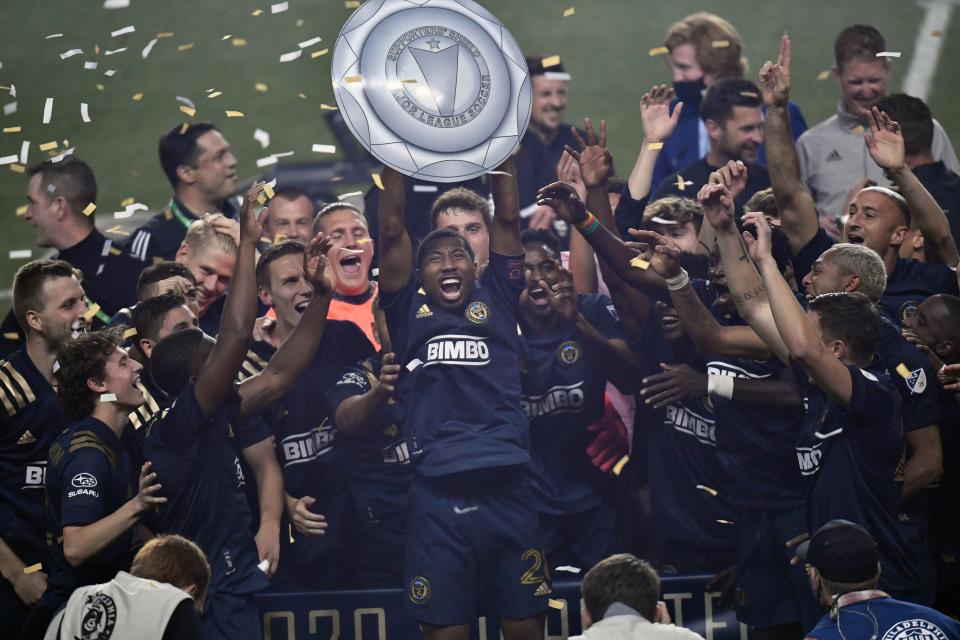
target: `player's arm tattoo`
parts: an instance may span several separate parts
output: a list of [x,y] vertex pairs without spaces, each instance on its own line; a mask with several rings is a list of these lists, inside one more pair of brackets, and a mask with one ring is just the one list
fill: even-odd
[[741,295],[733,295],[733,299],[737,305],[764,297],[766,291],[764,285],[758,285],[758,286],[745,292]]

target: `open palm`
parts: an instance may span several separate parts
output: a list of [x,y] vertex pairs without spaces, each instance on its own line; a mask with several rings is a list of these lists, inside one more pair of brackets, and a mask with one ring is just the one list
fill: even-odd
[[870,132],[865,134],[865,140],[869,153],[876,164],[886,170],[894,170],[903,167],[905,162],[905,146],[900,126],[897,122],[893,121],[885,112],[881,112],[876,106],[872,108],[872,122]]
[[677,124],[683,103],[679,103],[675,106],[672,116],[670,112],[670,103],[674,95],[674,90],[664,85],[655,85],[641,99],[641,115],[645,138],[649,142],[661,142],[669,138]]

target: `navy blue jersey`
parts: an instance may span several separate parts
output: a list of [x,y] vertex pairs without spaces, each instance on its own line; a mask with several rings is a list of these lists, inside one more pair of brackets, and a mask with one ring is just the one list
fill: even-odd
[[[531,435],[531,478],[537,507],[540,512],[558,515],[584,512],[599,505],[608,489],[607,478],[591,463],[586,454],[592,435],[585,428],[603,415],[606,380],[587,358],[574,325],[559,319],[547,334],[536,333],[521,321],[523,344],[522,408],[530,421]],[[612,301],[604,295],[578,295],[580,312],[586,320],[608,339],[626,339],[617,319]]]
[[[703,157],[680,169],[676,172],[663,178],[656,186],[652,200],[670,196],[694,198],[702,186],[708,183],[710,174],[720,168],[709,165],[705,155]],[[747,182],[743,191],[735,200],[735,208],[739,212],[746,202],[757,192],[770,187],[770,179],[766,168],[758,164],[748,163]]]
[[58,435],[49,451],[46,485],[46,519],[48,588],[52,598],[65,601],[76,587],[111,581],[118,571],[128,567],[133,555],[134,529],[127,530],[96,555],[78,567],[72,567],[64,558],[62,539],[64,527],[87,526],[104,518],[116,511],[135,495],[138,489],[139,470],[135,467],[117,435],[107,425],[89,416],[79,421]]
[[808,408],[802,430],[803,434],[796,448],[807,504],[809,531],[814,531],[831,520],[845,519],[865,526],[878,544],[882,567],[881,586],[904,593],[917,588],[916,559],[897,526],[896,515],[900,502],[900,492],[894,478],[903,450],[901,400],[881,363],[875,360],[867,370],[847,365],[852,384],[852,394],[848,405],[842,405],[810,382],[802,367],[793,361],[795,376],[807,388]]
[[[764,406],[750,406],[720,397],[711,397],[717,428],[717,440],[720,450],[729,456],[731,462],[729,469],[733,482],[732,497],[739,506],[758,509],[788,510],[802,506],[803,500],[799,474],[795,471],[793,450],[796,443],[803,414],[802,405],[792,409]],[[784,368],[781,362],[775,358],[766,361],[710,355],[707,359],[707,373],[747,380],[774,380],[779,378]]]
[[834,618],[828,612],[806,636],[818,640],[851,640],[855,638],[874,638],[878,640],[905,640],[909,639],[926,640],[960,640],[960,623],[934,609],[888,597],[879,597],[848,604],[839,608]]
[[0,364],[0,402],[4,408],[0,415],[0,537],[27,566],[40,562],[43,555],[44,485],[48,451],[55,438],[70,422],[60,407],[54,390],[33,363],[24,347],[14,352],[9,359]]
[[151,462],[168,501],[158,509],[159,532],[180,534],[196,542],[204,551],[211,566],[211,591],[224,591],[232,593],[252,593],[267,586],[266,576],[257,568],[259,558],[251,530],[251,514],[243,489],[242,475],[239,471],[238,450],[257,437],[245,437],[247,442],[235,443],[241,428],[239,417],[240,396],[234,391],[223,406],[210,416],[205,416],[196,398],[195,382],[191,382],[176,398],[169,408],[156,415],[149,424],[144,445],[144,458]]
[[206,310],[202,317],[198,318],[198,327],[208,335],[215,337],[218,335],[227,295],[223,295],[212,303]]
[[386,314],[395,352],[399,362],[411,371],[411,393],[407,410],[407,436],[411,455],[422,475],[437,476],[484,468],[522,464],[529,462],[529,423],[521,408],[521,390],[517,332],[517,305],[524,286],[522,256],[504,256],[491,252],[489,263],[462,311],[449,311],[434,303],[413,277],[399,292],[381,293],[381,305]]
[[892,321],[884,319],[878,341],[875,349],[877,357],[887,371],[902,400],[903,430],[907,432],[939,423],[943,417],[943,410],[939,399],[936,373],[925,354],[904,339]]
[[[151,264],[165,260],[173,261],[191,223],[198,219],[197,215],[190,211],[176,199],[172,199],[166,208],[153,216],[145,223],[135,230],[124,246],[125,250],[136,259]],[[228,200],[223,203],[222,212],[228,217],[235,217],[237,210],[234,201]]]
[[111,320],[113,315],[125,307],[131,306],[137,302],[137,282],[144,265],[139,261],[122,252],[120,248],[113,246],[112,241],[94,228],[88,236],[74,246],[60,251],[57,257],[69,263],[82,271],[84,291],[91,305],[96,304],[100,305],[100,312],[94,315],[92,319],[94,329],[107,325]]

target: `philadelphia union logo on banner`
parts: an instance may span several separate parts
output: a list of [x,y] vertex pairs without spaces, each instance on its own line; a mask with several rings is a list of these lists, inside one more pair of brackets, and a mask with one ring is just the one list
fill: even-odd
[[912,619],[899,622],[890,628],[883,636],[881,640],[948,640],[947,634],[939,627],[935,624],[929,621],[921,619]]

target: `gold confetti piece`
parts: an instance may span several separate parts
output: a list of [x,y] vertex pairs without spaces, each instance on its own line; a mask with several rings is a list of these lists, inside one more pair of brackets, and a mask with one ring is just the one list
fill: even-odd
[[931,31],[931,36],[936,38],[940,38],[943,36],[943,32],[939,30],[935,30]]
[[98,44],[96,45],[95,46],[95,55],[99,55],[100,53],[100,48]]
[[265,94],[268,90],[268,85],[264,83],[255,83],[255,90],[259,92],[264,92]]
[[185,105],[180,105],[179,110],[184,113],[191,117],[195,117],[196,109],[192,108]]
[[558,609],[560,610],[565,609],[566,605],[565,601],[557,600],[552,598],[548,600],[548,604],[550,608]]
[[650,264],[648,260],[645,259],[640,256],[636,256],[629,262],[630,266],[644,270],[648,269]]
[[416,79],[403,79],[405,80],[400,80],[401,83],[414,84],[418,83]]
[[663,46],[653,48],[648,51],[648,56],[653,57],[668,54],[669,51],[667,47]]
[[105,89],[104,85],[97,83],[95,86],[98,91],[104,91]]
[[559,55],[553,55],[544,58],[541,60],[541,64],[544,69],[560,65],[561,61]]
[[909,378],[911,374],[910,370],[908,368],[904,363],[900,363],[896,368],[896,372],[904,378]]
[[172,32],[161,32],[156,34],[156,39],[161,39],[173,37],[174,33]]
[[137,331],[135,327],[131,327],[124,331],[123,336],[123,340],[127,340],[137,335]]
[[624,455],[613,468],[612,471],[615,476],[619,476],[626,465],[629,461],[629,455]]
[[27,205],[22,205],[15,210],[15,214],[18,216],[22,216],[26,213],[27,209]]
[[706,492],[715,497],[718,495],[718,492],[714,489],[710,487],[703,485],[698,484],[695,488]]
[[83,316],[85,320],[89,321],[99,312],[101,307],[98,303],[95,303],[91,306],[90,306]]
[[372,238],[366,237],[368,238],[362,238],[356,242],[359,244],[364,244],[373,242]]
[[246,46],[247,42],[246,39],[242,38],[234,38],[232,41],[233,46],[238,47]]
[[663,148],[664,144],[663,142],[650,142],[652,143],[648,143],[648,149],[653,150],[659,150]]
[[63,37],[64,33],[56,33],[45,36],[45,39],[49,40],[52,39]]
[[730,46],[729,40],[716,40],[711,43],[714,48],[725,48]]
[[29,259],[32,255],[32,250],[28,249],[24,249],[22,250],[11,250],[9,253],[9,259]]
[[338,110],[338,108],[324,103],[321,103],[320,108],[321,106],[321,110]]
[[743,91],[739,93],[741,94],[739,95],[750,98],[759,98],[760,96],[756,92],[748,91]]
[[12,172],[21,174],[25,173],[26,167],[22,164],[10,164],[10,169]]
[[565,9],[563,13],[563,17],[570,17],[574,15],[575,15],[575,7],[572,7]]
[[194,47],[194,43],[185,43],[187,44],[182,44],[178,46],[178,51],[183,51],[191,49]]
[[858,125],[850,129],[850,133],[854,135],[862,135],[865,131],[863,126],[862,125]]
[[822,81],[828,79],[832,74],[831,70],[823,70],[818,73],[817,79]]
[[344,4],[346,9],[354,9],[359,8],[360,4],[359,0],[345,0]]
[[226,110],[225,113],[228,118],[240,117],[244,117],[244,114],[242,112],[234,110]]
[[357,75],[350,75],[352,76],[347,76],[344,78],[344,82],[349,83],[359,83],[363,80],[361,76]]
[[58,148],[58,141],[52,141],[46,143],[40,144],[38,147],[40,151],[46,151]]
[[187,132],[189,128],[189,123],[183,123],[180,128],[179,133],[179,135],[185,135]]
[[263,14],[263,10],[258,8],[251,13],[251,15],[255,17],[259,16]]
[[267,200],[265,194],[261,193],[256,199],[256,202],[261,205],[265,205]]
[[35,565],[28,566],[23,569],[24,574],[29,574],[37,572],[42,570],[42,564],[40,563],[33,564]]
[[684,191],[686,186],[686,182],[684,180],[682,176],[678,175],[676,184],[679,191]]
[[263,192],[267,197],[268,199],[272,199],[275,195],[274,188],[268,183],[263,184]]
[[284,234],[280,233],[276,233],[274,238],[272,242],[276,244],[281,242],[285,240],[286,236]]
[[107,230],[107,233],[121,235],[126,236],[130,236],[131,234],[123,229],[121,226],[117,225]]
[[385,190],[379,173],[372,173],[371,177],[374,183],[380,190]]
[[4,133],[17,133],[21,132],[22,127],[20,126],[13,126],[9,127],[4,127],[2,131]]
[[129,197],[121,201],[121,206],[126,207],[134,203],[135,202],[135,198],[133,197]]
[[133,95],[132,98],[133,101],[141,101],[144,95],[144,93],[140,92]]
[[718,519],[715,521],[719,524],[726,525],[732,525],[736,524],[734,522],[723,519]]
[[311,53],[311,58],[314,59],[322,56],[328,53],[330,49],[327,48],[320,50]]
[[85,216],[89,216],[95,212],[96,208],[96,204],[91,201],[82,211]]
[[[9,340],[19,340],[19,336],[20,335],[15,332],[7,332],[3,333],[3,338]],[[25,571],[28,569],[30,568],[26,568]]]
[[297,93],[298,97],[302,99],[306,99],[307,98],[306,94],[302,93]]
[[212,99],[220,96],[223,93],[220,91],[216,91],[206,96],[210,99]]

